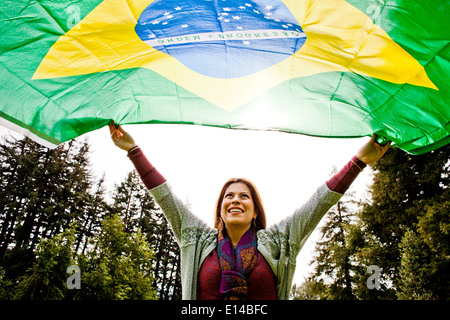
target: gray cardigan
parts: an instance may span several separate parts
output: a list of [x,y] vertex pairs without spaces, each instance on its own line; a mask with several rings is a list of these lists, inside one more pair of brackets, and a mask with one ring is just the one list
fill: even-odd
[[[330,190],[325,183],[318,188],[307,202],[290,216],[278,223],[266,229],[257,231],[258,250],[266,259],[278,280],[277,291],[277,299],[288,300],[296,265],[296,257],[309,236],[322,218],[335,203],[341,198],[342,194]],[[187,300],[196,300],[198,276],[203,261],[217,247],[217,230],[211,227],[194,215],[190,211],[174,194],[169,184],[166,182],[150,190],[150,191],[161,208],[170,224],[181,251],[181,265],[182,299]]]

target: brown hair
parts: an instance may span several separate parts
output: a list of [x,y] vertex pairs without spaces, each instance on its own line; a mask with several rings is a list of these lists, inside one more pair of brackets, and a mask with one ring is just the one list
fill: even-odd
[[266,228],[266,220],[265,213],[261,198],[258,191],[253,183],[249,180],[245,178],[231,178],[223,186],[217,201],[215,213],[215,217],[214,228],[218,229],[222,228],[223,224],[221,217],[221,208],[224,196],[227,189],[231,184],[238,183],[243,183],[249,188],[254,205],[255,211],[257,214],[255,221],[255,231]]

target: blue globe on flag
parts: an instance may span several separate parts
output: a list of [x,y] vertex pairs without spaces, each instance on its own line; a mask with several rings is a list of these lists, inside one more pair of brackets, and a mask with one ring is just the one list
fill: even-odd
[[175,58],[190,69],[206,76],[217,78],[234,78],[249,75],[269,67],[280,62],[296,53],[302,47],[306,40],[306,35],[297,21],[285,4],[278,0],[254,0],[250,1],[226,0],[156,0],[149,5],[140,16],[135,29],[138,36],[150,46]]

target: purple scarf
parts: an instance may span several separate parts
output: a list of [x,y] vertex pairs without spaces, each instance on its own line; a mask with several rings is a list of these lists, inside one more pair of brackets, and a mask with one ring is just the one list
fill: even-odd
[[244,299],[248,297],[247,278],[255,266],[257,261],[257,246],[256,233],[251,227],[241,238],[237,246],[234,248],[226,233],[221,229],[218,236],[218,254],[222,273],[222,277],[220,287],[220,293],[225,295],[228,299]]

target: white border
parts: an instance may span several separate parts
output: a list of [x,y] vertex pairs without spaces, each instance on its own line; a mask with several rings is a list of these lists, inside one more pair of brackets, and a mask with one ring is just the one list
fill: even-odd
[[27,129],[24,128],[5,119],[0,117],[0,125],[6,128],[14,131],[25,136],[42,145],[45,147],[52,149],[56,148],[58,145],[52,143],[38,136]]

